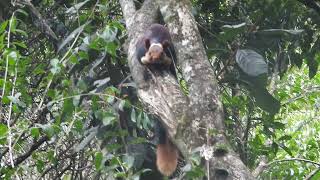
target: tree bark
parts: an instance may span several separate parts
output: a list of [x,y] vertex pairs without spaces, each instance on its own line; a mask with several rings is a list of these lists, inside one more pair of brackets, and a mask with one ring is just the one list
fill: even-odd
[[[151,114],[156,115],[167,128],[170,137],[182,153],[186,160],[194,150],[200,150],[203,157],[203,166],[206,166],[208,179],[254,179],[248,168],[242,162],[237,154],[235,154],[225,136],[224,115],[217,82],[216,78],[207,57],[197,26],[196,22],[191,12],[191,3],[187,0],[146,0],[141,8],[137,11],[127,7],[134,1],[126,0],[119,0],[123,11],[131,11],[123,13],[127,24],[126,24],[129,35],[128,61],[132,76],[137,86],[138,97]],[[182,75],[187,84],[188,90],[188,96],[182,91],[178,82],[171,74],[153,72],[151,79],[145,80],[144,73],[150,71],[144,66],[140,64],[135,56],[135,45],[139,36],[143,34],[144,30],[153,23],[159,23],[159,9],[164,20],[170,31],[178,61],[177,64],[182,70]]]

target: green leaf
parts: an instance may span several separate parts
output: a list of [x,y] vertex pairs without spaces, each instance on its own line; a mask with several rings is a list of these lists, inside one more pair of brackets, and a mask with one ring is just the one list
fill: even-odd
[[11,20],[9,22],[10,30],[11,32],[15,32],[17,23],[16,18],[13,16]]
[[81,79],[79,79],[77,83],[77,88],[78,86],[79,90],[84,91],[86,91],[88,87],[85,81]]
[[238,49],[236,55],[236,61],[239,66],[242,70],[242,71],[251,76],[258,76],[262,74],[266,74],[268,72],[268,68],[267,64],[262,56],[256,52],[252,50],[248,49]]
[[34,127],[30,129],[31,136],[34,138],[39,138],[40,137],[40,133],[39,128],[35,127]]
[[279,146],[284,150],[291,156],[293,156],[292,152],[289,148],[284,145]]
[[106,44],[105,48],[106,52],[107,52],[114,57],[116,56],[116,51],[118,47],[118,45],[117,44],[113,42],[110,42]]
[[264,88],[257,85],[255,86],[250,88],[251,95],[255,98],[255,101],[258,106],[263,110],[273,115],[279,112],[281,106],[280,102],[276,99]]
[[7,126],[4,124],[0,123],[0,144],[2,144],[6,142],[6,141],[8,130]]
[[56,91],[53,89],[49,89],[47,93],[47,96],[53,99],[54,99],[56,94],[55,95]]
[[55,152],[54,151],[50,149],[49,151],[48,149],[47,156],[48,160],[53,164],[57,163],[58,162],[56,157],[55,156]]
[[272,145],[272,150],[274,154],[278,154],[277,153],[279,149],[279,147],[277,143],[273,142]]
[[139,112],[137,119],[137,122],[136,123],[139,128],[142,128],[142,112]]
[[136,113],[134,108],[132,108],[131,115],[131,121],[135,122],[136,124],[137,122],[136,117]]
[[115,102],[115,97],[111,95],[107,97],[107,101],[109,104],[113,104],[114,100]]
[[116,172],[115,175],[116,178],[125,179],[126,179],[126,173],[124,172]]
[[9,104],[10,102],[10,98],[9,100],[8,96],[4,96],[2,99],[2,102],[5,104]]
[[25,16],[28,16],[28,13],[22,9],[17,9],[16,12],[18,12]]
[[61,44],[58,49],[58,52],[71,41],[79,34],[82,33],[82,32],[86,26],[91,22],[89,21],[84,24],[80,26],[72,32],[69,35]]
[[310,79],[314,77],[316,74],[318,70],[319,62],[315,59],[315,55],[313,54],[314,55],[309,55],[306,57],[308,68],[309,66],[309,77]]
[[145,113],[142,115],[144,116],[143,123],[143,129],[144,129],[148,130],[151,125],[152,128],[151,122],[147,114]]
[[81,132],[82,131],[84,126],[82,121],[80,120],[76,120],[74,124],[75,130],[79,132]]
[[117,37],[118,29],[109,25],[107,26],[106,26],[102,34],[99,34],[99,37],[103,39],[107,42],[112,42],[117,40]]
[[77,13],[77,10],[78,12],[80,8],[88,2],[89,2],[89,0],[85,0],[87,1],[84,1],[74,5],[70,8],[66,10],[66,14],[73,14]]
[[135,160],[134,156],[133,156],[126,154],[123,158],[123,162],[127,164],[126,165],[129,167],[127,168],[132,168],[134,164],[134,160]]
[[75,148],[75,152],[78,152],[84,149],[92,140],[96,135],[98,132],[97,128],[95,127],[88,130],[89,131],[89,135],[82,140]]
[[65,180],[72,180],[72,174],[64,174],[62,179]]
[[96,170],[100,170],[100,169],[102,166],[103,154],[100,152],[96,152],[95,154],[95,158],[94,163],[95,161],[95,166]]
[[55,134],[55,130],[52,124],[42,124],[44,125],[40,124],[37,124],[38,127],[42,129],[45,134],[50,138]]
[[27,49],[27,47],[24,42],[15,42],[11,43],[22,48]]
[[86,60],[90,59],[89,58],[89,56],[87,52],[81,51],[78,53],[80,58]]
[[17,93],[13,96],[8,96],[9,100],[15,104],[19,105],[20,107],[25,108],[26,106],[27,105],[23,102],[19,100],[19,98],[21,95],[21,93]]
[[45,163],[41,160],[38,159],[36,163],[37,171],[40,173],[42,173],[44,169],[45,165]]
[[73,106],[77,107],[79,104],[81,96],[79,95],[77,96],[75,96],[71,99],[73,99]]
[[294,29],[296,30],[290,29],[268,29],[266,30],[262,30],[257,32],[257,34],[261,34],[265,36],[271,36],[275,37],[275,36],[279,37],[287,35],[293,35],[295,36],[300,35],[305,31],[301,29]]
[[52,67],[50,70],[53,74],[55,74],[59,73],[61,69],[59,60],[57,59],[52,59],[50,62],[50,63]]
[[8,20],[3,22],[2,22],[0,26],[0,34],[2,34],[6,29],[9,21]]
[[18,29],[16,29],[15,32],[22,35],[26,37],[28,37],[27,31],[26,33],[25,31]]
[[285,128],[285,124],[284,124],[280,122],[273,122],[272,124],[275,129],[284,129]]
[[63,109],[62,111],[66,118],[67,116],[70,117],[73,113],[75,108],[73,104],[73,100],[69,98],[70,99],[65,99],[63,105]]
[[124,111],[125,105],[126,105],[126,101],[124,100],[120,100],[118,107],[118,108],[120,111]]
[[15,51],[10,51],[7,56],[8,56],[9,64],[13,66],[13,64],[14,66],[17,60],[18,60],[18,56],[19,56],[17,52]]
[[235,39],[238,35],[245,32],[246,27],[246,23],[240,23],[242,24],[232,25],[225,25],[220,28],[223,30],[219,35],[219,38],[225,41],[231,40]]
[[137,137],[138,138],[134,138],[130,140],[129,144],[138,144],[147,143],[147,140],[145,138]]
[[116,115],[115,117],[114,113],[110,112],[106,112],[105,114],[104,112],[103,119],[102,120],[104,125],[106,126],[112,124],[116,121]]

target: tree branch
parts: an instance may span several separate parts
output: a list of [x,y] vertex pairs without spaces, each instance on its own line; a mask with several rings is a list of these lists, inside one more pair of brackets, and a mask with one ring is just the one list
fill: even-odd
[[[191,5],[189,1],[185,0],[146,0],[141,8],[132,17],[128,17],[133,21],[126,19],[126,22],[130,21],[127,27],[130,42],[128,52],[128,60],[133,79],[137,85],[138,97],[144,105],[150,112],[158,117],[166,127],[171,138],[185,157],[189,157],[192,151],[200,147],[204,147],[205,151],[213,147],[217,150],[210,154],[208,173],[208,178],[213,179],[253,179],[253,177],[248,169],[230,147],[228,142],[224,134],[225,132],[222,104],[220,100],[217,81],[207,57],[197,25],[191,12]],[[179,84],[173,76],[165,72],[151,71],[140,64],[135,56],[135,46],[139,36],[153,23],[157,22],[159,8],[168,27],[172,36],[178,60],[178,64],[181,68],[183,77],[187,83],[189,92],[188,98],[181,89]],[[127,8],[124,0],[120,2],[123,11]],[[147,81],[144,76],[146,73],[152,76]]]
[[136,10],[136,8],[134,4],[133,0],[120,0],[120,2],[124,18],[126,22],[126,26],[128,27],[132,27],[132,23],[134,22],[133,17],[134,17],[133,14],[135,14]]
[[39,148],[42,144],[48,140],[48,137],[46,136],[42,137],[38,140],[39,141],[34,142],[28,151],[22,155],[18,157],[14,160],[14,165],[16,166],[23,162],[25,160],[30,156],[31,156],[32,153]]
[[[266,163],[267,161],[265,157],[263,157],[258,166],[253,172],[253,173],[255,177],[259,176],[262,172],[271,166],[273,166],[275,164],[284,162],[293,161],[299,161],[307,163],[310,163],[318,167],[319,170],[320,166],[320,163],[312,161],[307,159],[299,158],[291,158],[285,159],[275,160],[269,163]],[[310,173],[309,176],[310,178],[312,175],[312,173]]]
[[38,22],[34,22],[34,24],[42,33],[46,34],[49,38],[49,39],[53,41],[55,46],[57,47],[58,45],[58,40],[59,40],[55,33],[54,33],[50,27],[43,18],[39,11],[35,8],[31,2],[32,1],[26,0],[20,0],[19,3],[20,3],[27,6],[30,11],[31,12],[33,16],[37,18]]
[[214,148],[214,153],[209,157],[210,179],[228,178],[235,179],[253,179],[249,169],[243,164],[238,155],[234,153],[225,135],[224,114],[220,98],[217,81],[206,54],[196,22],[191,12],[191,3],[186,0],[174,0],[160,1],[161,7],[161,12],[165,21],[168,26],[172,36],[179,62],[178,63],[182,70],[182,74],[189,88],[189,94],[188,98],[190,101],[188,112],[192,112],[191,117],[195,117],[191,123],[179,123],[178,134],[182,135],[182,138],[188,146],[188,149],[194,149],[200,146],[206,145]]
[[307,7],[312,8],[314,10],[320,15],[320,6],[316,1],[312,0],[298,0],[299,2],[303,4]]

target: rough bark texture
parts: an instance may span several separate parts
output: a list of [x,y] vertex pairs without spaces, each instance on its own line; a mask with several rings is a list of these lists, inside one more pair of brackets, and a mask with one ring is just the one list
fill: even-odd
[[[157,116],[167,128],[172,139],[186,158],[197,148],[202,147],[206,150],[213,148],[214,151],[209,155],[207,166],[207,175],[212,179],[253,179],[253,177],[248,169],[230,147],[224,133],[225,132],[223,112],[222,104],[220,100],[217,81],[206,54],[195,20],[190,11],[191,5],[189,1],[185,0],[146,0],[141,9],[135,11],[128,7],[133,2],[126,0],[120,0],[123,11],[131,11],[123,13],[126,20],[129,37],[128,59],[133,78],[137,85],[138,91],[138,96],[143,104],[147,107],[149,111]],[[166,24],[170,31],[174,45],[178,60],[178,64],[181,68],[183,77],[187,83],[189,94],[185,95],[181,90],[179,84],[172,75],[158,72],[153,72],[152,77],[146,80],[143,74],[150,71],[140,64],[134,55],[135,53],[135,45],[139,36],[143,34],[144,30],[153,23],[158,22],[159,9]]]

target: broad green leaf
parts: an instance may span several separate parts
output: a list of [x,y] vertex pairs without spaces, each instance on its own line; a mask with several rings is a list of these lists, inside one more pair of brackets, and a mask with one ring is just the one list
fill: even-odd
[[40,128],[34,127],[30,129],[31,136],[35,138],[39,138],[40,137],[40,133],[39,129]]
[[116,116],[111,112],[108,112],[104,113],[102,121],[105,126],[112,124],[116,121]]
[[52,124],[37,124],[38,127],[42,129],[45,134],[50,138],[55,134],[55,130]]
[[287,141],[292,139],[292,136],[289,135],[285,135],[281,137],[277,140],[282,141]]
[[64,116],[64,118],[71,117],[75,109],[75,106],[73,104],[73,100],[70,98],[66,99],[65,99],[63,103],[63,108],[62,112]]
[[309,78],[313,78],[316,74],[318,70],[318,67],[320,62],[319,62],[315,59],[315,55],[308,55],[306,58],[307,63],[309,68]]
[[86,83],[83,79],[79,79],[77,83],[77,88],[78,86],[79,90],[84,91],[86,91],[88,87]]
[[259,76],[260,74],[264,74],[268,72],[268,67],[264,59],[261,55],[254,51],[249,49],[240,49],[242,50],[237,50],[236,57],[236,61],[239,66],[242,70],[242,71],[251,76]]
[[142,128],[142,119],[143,121],[142,116],[142,112],[139,112],[137,119],[137,123],[136,123],[139,128]]
[[37,171],[40,173],[42,173],[44,169],[45,165],[45,164],[42,160],[38,159],[36,163]]
[[219,36],[222,40],[227,41],[235,39],[237,35],[244,33],[246,28],[246,23],[240,23],[242,24],[232,25],[225,25],[220,28],[223,30],[219,35]]
[[292,35],[296,35],[294,36],[302,34],[305,31],[301,29],[292,30],[294,29],[289,30],[291,29],[265,29],[267,30],[262,30],[257,32],[257,33],[262,34],[266,36],[277,36]]
[[78,152],[84,149],[94,138],[98,132],[96,127],[95,127],[93,128],[92,128],[88,130],[89,134],[75,147],[75,152]]
[[287,147],[283,145],[281,146],[280,147],[284,150],[291,156],[293,156],[292,151]]
[[6,142],[6,141],[8,130],[7,126],[4,124],[0,123],[0,144],[2,144]]
[[51,66],[52,66],[50,70],[52,74],[56,74],[60,72],[61,70],[60,64],[58,59],[52,59],[50,62]]
[[65,180],[72,180],[72,174],[64,174],[62,179]]
[[120,100],[118,107],[118,108],[120,111],[124,111],[125,106],[126,102],[126,100]]
[[75,96],[72,98],[73,102],[73,106],[77,107],[79,104],[81,96],[79,95],[77,96]]
[[17,23],[16,17],[12,17],[9,22],[10,31],[13,32],[15,32]]
[[117,37],[118,29],[114,27],[110,26],[106,26],[102,34],[99,34],[99,37],[103,39],[107,42],[112,42],[117,40]]
[[90,22],[89,21],[84,24],[80,26],[72,32],[69,35],[61,44],[58,49],[58,52],[60,52],[60,50],[75,38],[78,34],[82,33],[82,32],[84,29]]
[[131,121],[135,122],[136,124],[137,122],[136,117],[136,113],[134,108],[132,108],[131,115]]
[[124,154],[123,161],[125,163],[127,163],[125,164],[129,167],[127,168],[132,168],[134,164],[135,159],[134,156],[133,156],[126,154],[125,156]]
[[118,47],[116,43],[112,42],[110,42],[106,44],[105,48],[106,52],[107,52],[114,57],[116,56],[116,51]]
[[26,106],[26,104],[20,100],[19,99],[20,95],[21,97],[21,93],[17,93],[13,96],[8,96],[9,100],[15,104],[19,105],[21,107],[25,108]]
[[26,37],[28,37],[27,31],[26,33],[25,31],[18,29],[16,29],[15,32]]
[[279,112],[280,106],[280,102],[271,95],[265,88],[256,86],[251,88],[250,91],[252,95],[255,99],[255,101],[260,108],[269,113],[272,115],[273,115]]
[[142,124],[143,122],[143,129],[148,130],[150,126],[151,128],[152,126],[151,122],[147,114],[145,113],[143,113],[143,118],[144,116],[143,120]]
[[16,61],[17,61],[19,56],[17,52],[15,51],[10,51],[7,56],[8,56],[9,62],[9,64],[13,66],[14,64],[15,66]]
[[102,166],[102,164],[103,154],[100,152],[96,152],[95,155],[95,166],[96,170],[100,170]]
[[17,9],[16,12],[18,12],[25,16],[28,16],[28,13],[22,9]]
[[9,21],[8,20],[3,22],[2,22],[0,26],[0,34],[2,34],[6,29]]
[[84,1],[74,5],[70,8],[66,10],[66,14],[72,14],[77,13],[77,10],[78,12],[80,8],[88,2],[89,2],[89,0],[85,0],[87,1]]

